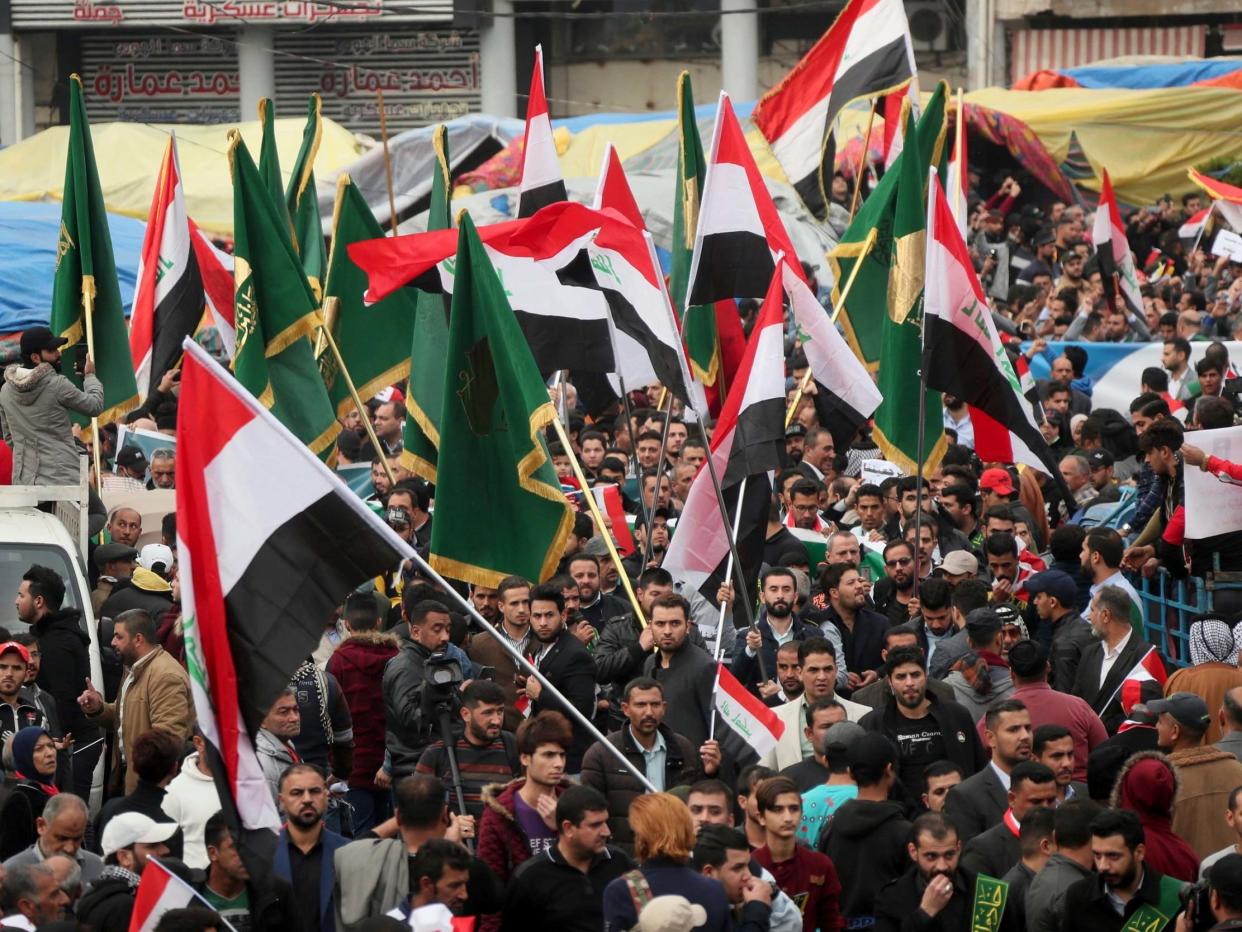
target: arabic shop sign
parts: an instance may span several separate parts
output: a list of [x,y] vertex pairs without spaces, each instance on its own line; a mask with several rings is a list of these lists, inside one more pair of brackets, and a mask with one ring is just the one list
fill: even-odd
[[385,12],[383,0],[359,0],[355,3],[342,4],[329,0],[11,0],[13,26],[18,29],[86,27],[134,28],[151,25],[216,26],[242,27],[246,25],[284,22],[317,25],[373,23],[382,16],[386,27],[392,23],[445,23],[451,19],[452,7],[446,0],[403,0],[398,7]]

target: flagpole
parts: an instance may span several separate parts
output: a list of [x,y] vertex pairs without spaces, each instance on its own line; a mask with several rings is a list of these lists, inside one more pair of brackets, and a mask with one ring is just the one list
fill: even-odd
[[[651,557],[652,543],[652,524],[654,520],[654,512],[657,506],[659,485],[665,473],[667,443],[672,412],[671,393],[668,410],[664,416],[659,457],[657,461],[657,473],[647,520],[645,529],[642,567],[645,569]],[[642,489],[644,478],[639,476],[639,498],[642,499]],[[657,410],[662,406],[663,394],[667,394],[667,389],[663,389]]]
[[632,587],[627,573],[612,538],[612,534],[605,522],[565,428],[557,417],[551,422],[559,438],[581,488],[586,503],[618,572],[619,582],[623,587],[641,627],[646,629],[647,621]]
[[[95,357],[93,322],[94,290],[94,276],[82,276],[82,299],[84,323],[87,345],[87,355],[93,362]],[[96,490],[102,495],[102,467],[101,446],[102,440],[100,435],[98,417],[91,416],[92,438],[92,452],[96,481]]]
[[[358,410],[362,422],[379,459],[390,484],[390,489],[396,485],[396,480],[388,460],[386,448],[382,445],[376,434],[367,409],[361,400],[355,385],[346,367],[338,346],[330,330],[325,324],[323,318],[317,316],[316,320],[319,332],[332,352],[340,373],[345,380],[350,394]],[[330,302],[336,303],[340,300],[333,296],[324,298],[325,306]]]
[[[638,779],[649,792],[658,792],[655,787],[647,778],[644,769],[633,764],[620,749],[612,744],[581,711],[576,708],[522,653],[515,648],[484,619],[472,603],[455,589],[408,543],[405,542],[405,556],[416,564],[422,573],[440,586],[446,596],[456,602],[464,612],[475,620],[476,626],[492,638],[495,642],[517,665],[529,677],[533,677],[540,682],[542,689],[556,699],[570,716],[588,732],[613,758]],[[593,502],[594,496],[587,489],[586,498]]]
[[849,220],[853,219],[858,205],[865,167],[868,162],[869,143],[874,121],[880,98],[879,96],[872,99],[872,104],[857,169],[854,190],[852,195],[849,213]]
[[[713,700],[719,688],[720,668],[719,656],[716,656],[716,668],[713,686]],[[710,717],[708,741],[714,741],[714,729],[717,716],[714,707]],[[723,607],[722,609],[722,622],[723,620]]]
[[[754,614],[751,607],[749,594],[745,592],[745,582],[741,560],[737,550],[735,535],[726,535],[730,549],[729,557],[732,562],[734,579],[725,578],[727,582],[735,583],[734,603],[742,605],[747,627],[753,627],[755,623]],[[726,528],[731,526],[730,516],[713,459],[711,447],[701,418],[697,420],[702,439],[708,451],[705,463],[715,492],[723,523]],[[741,496],[739,495],[739,511],[741,506]],[[744,492],[744,486],[739,487]]]
[[[719,661],[721,657],[724,639],[723,635],[725,618],[728,611],[728,605],[727,601],[721,601],[719,608],[719,616],[716,643],[714,653],[714,659]],[[739,486],[739,494],[738,503],[732,525],[732,536],[735,541],[739,532],[743,498],[749,477],[745,476]],[[731,548],[727,561],[725,579],[730,579],[733,572],[735,550]]]
[[[920,357],[919,374],[920,386],[918,408],[917,440],[915,536],[912,551],[914,569],[913,574],[913,598],[918,599],[920,575],[920,558],[923,491],[926,401],[927,383],[927,366],[922,354],[924,348],[925,326],[925,317],[924,308],[920,307],[919,327],[920,331]],[[926,213],[931,215],[936,189],[939,183],[937,167],[931,165],[928,184],[928,204]]]
[[[834,325],[856,280],[864,260],[875,243],[878,235],[877,231],[874,227],[868,233],[863,242],[863,248],[855,260],[849,276],[839,298],[835,304],[830,320]],[[785,418],[785,428],[789,427],[799,404],[813,376],[813,372],[808,360],[808,367],[798,386],[794,397],[787,411]]]
[[379,113],[383,158],[386,176],[388,198],[390,209],[390,223],[391,235],[395,237],[398,232],[398,221],[395,202],[393,177],[386,123],[386,113],[382,89],[376,88],[376,94]]

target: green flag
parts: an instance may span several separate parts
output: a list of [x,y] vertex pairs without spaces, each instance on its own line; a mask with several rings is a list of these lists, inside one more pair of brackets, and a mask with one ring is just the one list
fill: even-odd
[[688,70],[679,74],[677,90],[679,134],[679,152],[676,182],[669,284],[674,311],[680,315],[683,336],[694,376],[708,386],[714,385],[719,375],[721,360],[714,305],[685,307],[701,197],[705,178],[706,162],[696,120],[691,80]]
[[274,130],[275,108],[271,100],[267,98],[261,98],[258,103],[258,113],[261,126],[261,138],[259,158],[259,175],[271,198],[281,205],[285,204],[285,191]]
[[[307,279],[317,298],[322,296],[327,263],[313,167],[322,134],[320,94],[316,93],[308,98],[307,119],[302,142],[285,195],[286,206],[293,223],[295,245],[298,250]],[[382,232],[377,232],[375,236],[382,236]]]
[[552,464],[541,432],[557,418],[545,386],[496,273],[468,215],[462,215],[446,359],[439,453],[453,467],[439,474],[430,548],[432,566],[449,577],[493,588],[507,575],[516,574],[541,582],[554,574],[574,519]]
[[[410,375],[406,401],[407,418],[404,429],[402,465],[433,484],[437,481],[438,450],[440,439],[439,427],[444,395],[444,370],[448,340],[448,325],[444,295],[419,292],[417,299],[417,310],[414,318],[412,347],[408,364]],[[433,148],[435,154],[428,225],[428,230],[443,230],[451,227],[450,201],[451,197],[446,127],[438,126],[433,135]]]
[[309,336],[316,324],[318,307],[290,239],[287,214],[283,200],[273,199],[238,132],[229,132],[229,157],[234,197],[234,240],[236,343],[233,368],[238,380],[319,457],[328,461],[335,450],[333,444],[340,429],[315,359]]
[[971,932],[999,932],[1008,895],[1009,883],[983,874],[977,875],[971,914]]
[[[88,331],[84,308],[89,312],[96,374],[104,388],[104,410],[97,419],[101,424],[110,422],[136,407],[139,399],[101,185],[98,176],[80,78],[75,73],[70,80],[70,128],[50,320],[50,330],[68,341],[62,356],[62,372],[81,389],[82,380],[75,370]],[[74,414],[75,421],[84,425],[91,419]]]
[[[919,395],[924,389],[920,375],[922,356],[922,304],[925,243],[925,195],[929,164],[919,158],[924,121],[917,126],[911,118],[906,123],[903,151],[890,173],[898,173],[890,230],[890,271],[880,330],[880,363],[877,384],[884,398],[874,416],[874,438],[888,460],[915,474],[921,459],[927,472],[935,470],[946,448],[940,392],[927,391],[924,407],[924,441],[921,451],[919,443]],[[850,304],[860,306],[851,293]]]
[[[325,314],[344,363],[363,403],[385,387],[405,379],[409,369],[409,347],[414,324],[415,298],[405,289],[398,289],[378,304],[368,307],[363,302],[368,276],[349,259],[346,247],[352,243],[380,238],[384,235],[364,197],[344,172],[338,179],[332,231],[332,243],[324,295]],[[342,418],[356,407],[345,378],[339,373],[335,355],[325,346],[318,359],[334,412]]]
[[[893,232],[897,203],[897,190],[901,173],[898,165],[894,164],[863,203],[837,245],[828,256],[834,275],[833,298],[834,306],[839,305],[841,290],[864,251],[866,238],[874,229],[877,233],[875,244],[865,256],[847,303],[838,318],[847,339],[861,360],[874,372],[879,365],[885,316],[881,311],[887,304],[895,246]],[[946,84],[942,81],[933,92],[918,122],[917,157],[925,175],[928,164],[939,163],[944,148]],[[912,139],[906,138],[899,161],[911,150]]]

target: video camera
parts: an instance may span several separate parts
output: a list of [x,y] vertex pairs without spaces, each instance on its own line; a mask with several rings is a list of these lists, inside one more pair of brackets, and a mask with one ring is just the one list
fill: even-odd
[[422,692],[422,711],[428,720],[434,721],[441,708],[446,704],[451,712],[457,701],[457,691],[464,679],[464,674],[460,662],[443,650],[432,653],[424,662],[424,684]]

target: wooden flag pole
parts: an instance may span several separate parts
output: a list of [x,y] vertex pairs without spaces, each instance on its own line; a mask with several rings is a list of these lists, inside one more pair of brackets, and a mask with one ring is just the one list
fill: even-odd
[[[87,355],[93,362],[95,358],[93,322],[93,311],[95,291],[93,276],[82,276],[82,300],[84,324],[87,346]],[[101,440],[98,417],[92,416],[91,420],[92,436],[92,456],[94,464],[97,491],[102,495],[102,471]]]
[[619,581],[623,587],[641,627],[646,629],[647,621],[634,591],[608,528],[605,522],[567,432],[559,418],[552,419],[552,424],[570,462],[591,515],[604,541],[618,572]]
[[[362,401],[342,357],[337,344],[330,330],[325,324],[324,319],[317,315],[316,320],[319,333],[332,353],[338,367],[340,375],[345,379],[347,387],[356,406],[367,434],[379,459],[390,484],[390,490],[397,482],[388,461],[387,452],[376,434],[366,407]],[[325,298],[325,306],[330,302],[339,302],[338,298],[330,296]],[[335,318],[335,307],[330,311],[324,310]]]
[[[855,261],[849,277],[831,316],[831,322],[835,323],[856,280],[864,260],[874,245],[877,239],[877,230],[873,228],[864,240],[862,249]],[[802,398],[813,376],[813,372],[808,360],[808,367],[797,388],[794,397],[787,410],[785,421],[785,428],[789,427]]]
[[386,123],[386,114],[382,89],[377,88],[376,92],[379,114],[382,146],[387,186],[387,192],[390,209],[390,225],[391,235],[395,237],[398,231],[398,221],[395,203],[393,176]]
[[859,160],[849,213],[849,220],[853,220],[859,200],[864,171],[868,161],[869,149],[869,142],[871,137],[873,125],[880,98],[876,97],[873,101],[863,142],[862,150]]

